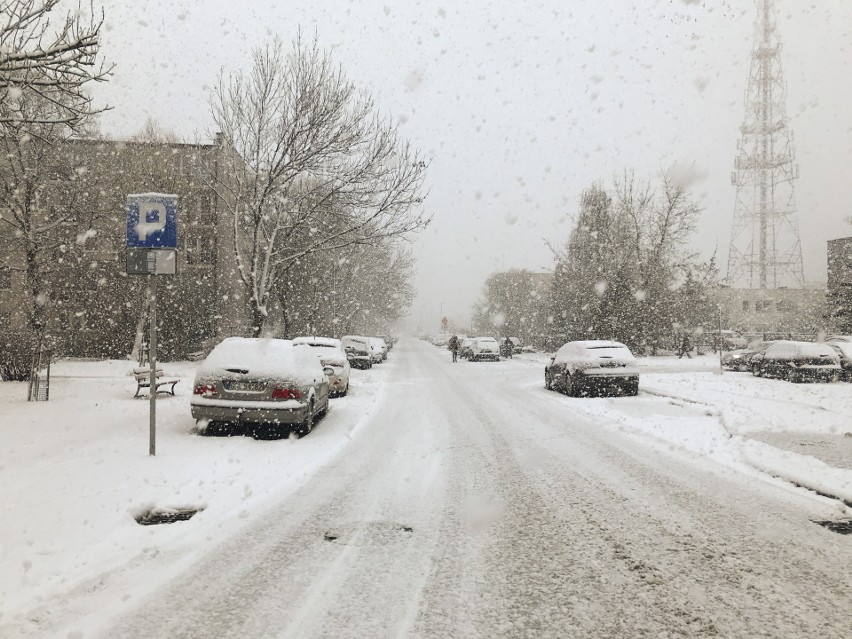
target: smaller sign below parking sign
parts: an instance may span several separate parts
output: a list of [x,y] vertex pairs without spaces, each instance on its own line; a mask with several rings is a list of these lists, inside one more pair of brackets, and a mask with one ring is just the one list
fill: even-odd
[[126,274],[131,275],[176,275],[176,251],[171,249],[126,248]]
[[156,193],[127,195],[127,246],[142,248],[177,248],[177,195]]

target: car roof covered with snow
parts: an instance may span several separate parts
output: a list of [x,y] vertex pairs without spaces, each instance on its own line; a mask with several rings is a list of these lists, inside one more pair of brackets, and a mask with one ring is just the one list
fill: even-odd
[[324,374],[322,366],[313,349],[305,345],[294,345],[293,341],[274,338],[260,338],[232,337],[224,340],[216,346],[198,368],[197,378],[218,378],[238,375],[248,378],[281,379],[312,381]]
[[636,360],[627,346],[619,342],[608,340],[580,340],[567,343],[558,349],[554,356],[556,362],[574,361],[579,359],[590,360],[606,357],[626,362],[632,362]]
[[319,336],[301,336],[293,338],[293,344],[306,344],[310,346],[321,347],[326,347],[342,349],[343,348],[341,340],[334,338]]
[[795,341],[784,340],[775,342],[768,347],[764,354],[765,358],[796,358],[800,357],[813,358],[821,358],[835,362],[839,359],[837,353],[827,344],[823,343],[801,342]]

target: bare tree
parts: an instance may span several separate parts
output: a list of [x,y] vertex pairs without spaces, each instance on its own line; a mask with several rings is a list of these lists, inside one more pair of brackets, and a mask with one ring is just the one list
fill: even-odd
[[357,89],[314,41],[306,43],[300,34],[287,54],[278,40],[254,52],[252,71],[222,74],[213,98],[212,112],[223,143],[232,150],[231,161],[211,176],[217,195],[231,217],[236,270],[251,309],[253,333],[259,336],[267,322],[271,292],[289,267],[311,253],[406,236],[425,228],[429,220],[420,209],[426,164],[393,127],[376,116],[371,98]]
[[680,315],[674,291],[695,267],[695,257],[687,251],[686,245],[693,232],[700,209],[691,199],[685,187],[667,174],[662,174],[660,192],[655,192],[650,182],[639,183],[630,172],[614,179],[611,197],[599,184],[584,192],[577,222],[565,249],[556,252],[556,265],[552,298],[554,323],[561,328],[566,338],[577,339],[582,337],[615,338],[634,346],[653,345],[663,339]]
[[274,295],[286,312],[282,334],[289,337],[300,334],[335,336],[349,333],[366,334],[390,334],[413,300],[414,259],[408,247],[402,242],[384,242],[377,245],[354,244],[336,251],[311,254],[294,264],[280,280]]
[[[0,0],[0,124],[17,127],[30,124],[63,124],[74,129],[86,121],[88,117],[107,108],[96,108],[84,88],[90,82],[106,81],[113,67],[96,64],[103,13],[97,22],[94,17],[86,23],[81,16],[81,7],[75,12],[69,12],[59,25],[52,24],[49,17],[61,0]],[[46,106],[37,116],[20,109],[20,99],[28,94],[36,94]]]
[[56,274],[71,267],[85,243],[97,233],[94,229],[97,218],[109,213],[93,205],[88,195],[86,181],[81,179],[81,171],[74,164],[67,149],[60,150],[37,137],[0,135],[0,173],[3,177],[0,194],[0,265],[24,275],[26,298],[24,307],[31,336],[38,342],[43,339],[50,315]]

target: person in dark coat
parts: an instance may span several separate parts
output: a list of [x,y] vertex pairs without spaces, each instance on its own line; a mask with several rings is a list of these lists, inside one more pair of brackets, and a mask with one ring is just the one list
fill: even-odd
[[691,356],[690,352],[692,348],[691,342],[688,334],[684,333],[683,337],[681,342],[680,349],[678,356],[680,359],[685,353],[691,360]]
[[448,346],[452,353],[452,361],[457,363],[457,358],[460,345],[458,337],[454,335],[450,338]]
[[505,357],[512,358],[513,356],[514,342],[507,336],[504,343]]

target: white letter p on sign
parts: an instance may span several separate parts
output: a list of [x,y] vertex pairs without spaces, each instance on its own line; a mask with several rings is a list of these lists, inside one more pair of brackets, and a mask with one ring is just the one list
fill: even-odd
[[[166,225],[166,206],[158,201],[139,201],[139,221],[136,226],[135,230],[140,241],[146,240],[149,233],[154,233],[163,230]],[[155,220],[149,222],[148,219]]]

